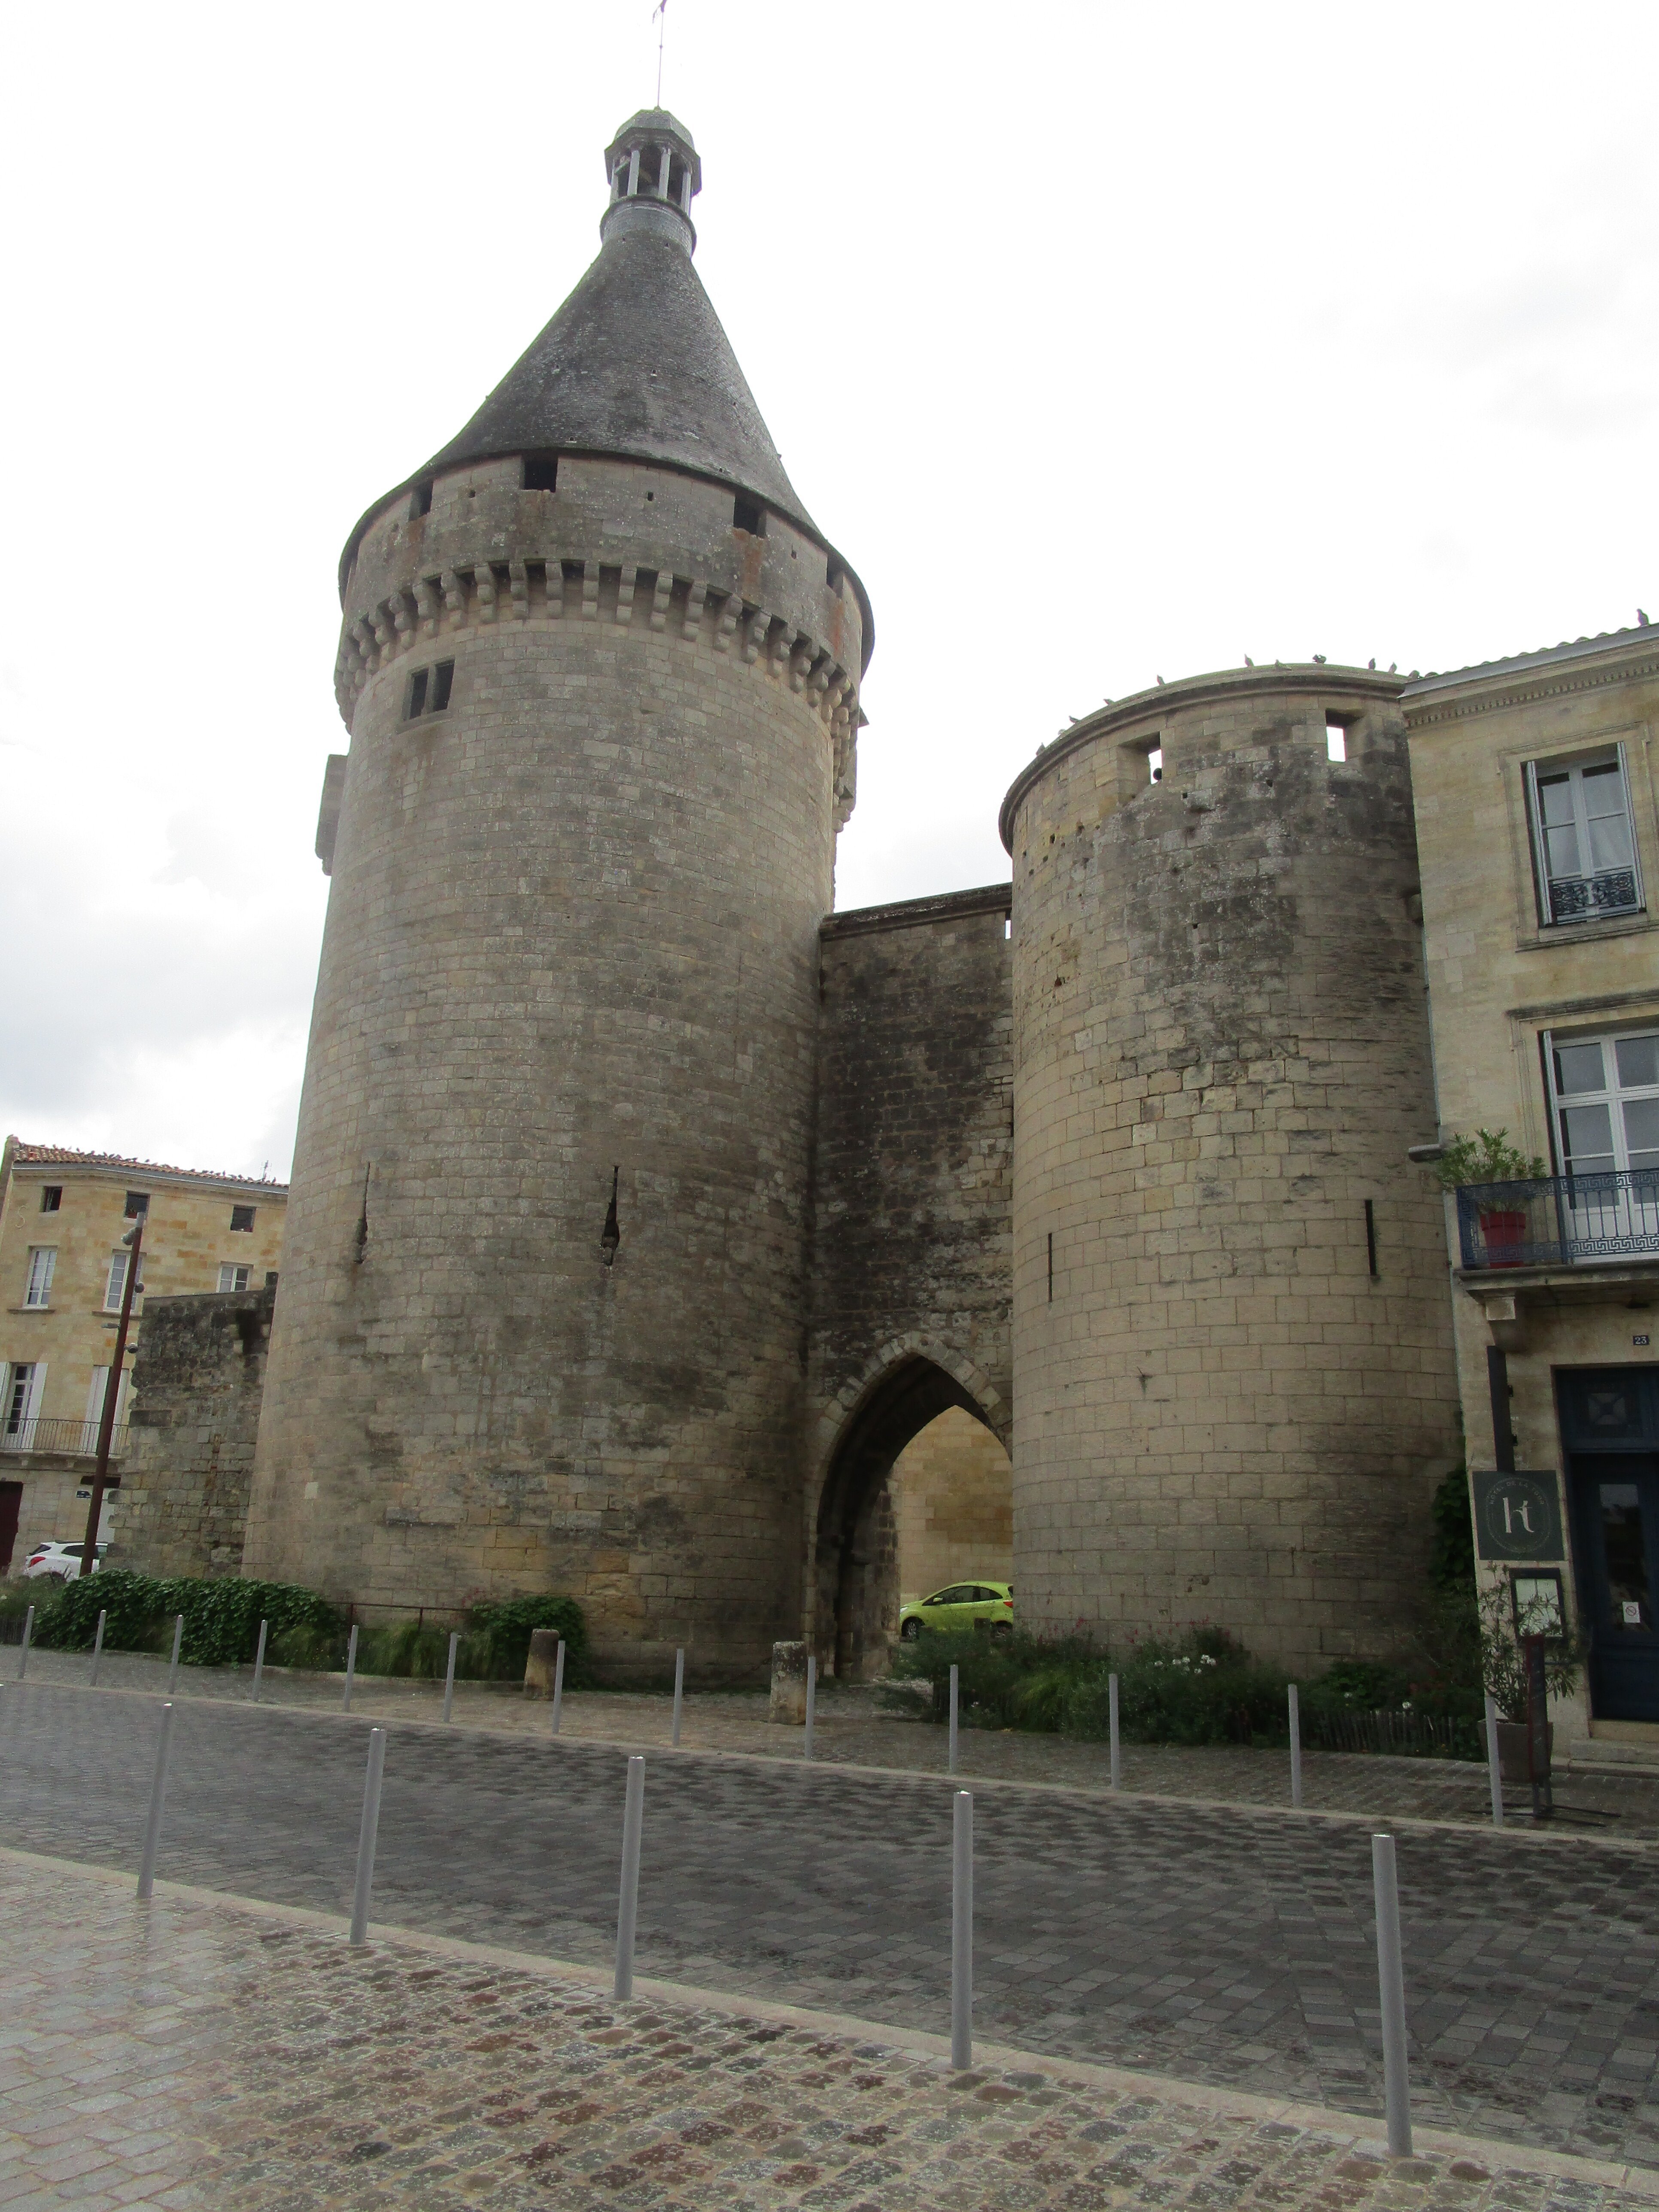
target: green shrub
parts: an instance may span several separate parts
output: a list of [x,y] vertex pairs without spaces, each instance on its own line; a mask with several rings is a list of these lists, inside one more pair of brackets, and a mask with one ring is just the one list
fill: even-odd
[[898,1679],[928,1680],[933,1688],[932,1717],[947,1719],[950,1668],[958,1666],[958,1711],[975,1724],[1052,1732],[1064,1727],[1067,1702],[1079,1680],[1104,1666],[1103,1658],[1085,1638],[1043,1639],[1017,1630],[1011,1637],[994,1638],[970,1628],[949,1632],[929,1630],[900,1646],[891,1670]]
[[[1133,1647],[1119,1668],[1122,1733],[1128,1741],[1185,1745],[1288,1741],[1287,1679],[1282,1671],[1257,1661],[1219,1628],[1199,1627],[1173,1640],[1148,1639]],[[1106,1734],[1104,1693],[1095,1698],[1089,1734]]]
[[94,1641],[99,1612],[106,1611],[106,1647],[113,1650],[170,1649],[172,1620],[184,1615],[181,1660],[194,1666],[232,1664],[253,1659],[260,1618],[268,1619],[274,1638],[296,1628],[331,1634],[341,1620],[337,1609],[318,1594],[299,1586],[234,1578],[155,1578],[118,1568],[68,1583],[57,1589],[37,1619],[37,1639],[46,1648],[89,1650]]
[[466,1614],[468,1674],[472,1679],[521,1680],[528,1656],[531,1632],[537,1628],[554,1629],[566,1644],[565,1685],[570,1688],[586,1687],[591,1677],[585,1619],[578,1603],[570,1597],[544,1594],[475,1605]]

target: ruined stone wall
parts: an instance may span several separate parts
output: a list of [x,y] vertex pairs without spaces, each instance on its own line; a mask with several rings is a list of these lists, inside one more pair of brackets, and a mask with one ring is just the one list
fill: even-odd
[[897,1620],[897,1547],[875,1540],[889,1470],[909,1439],[950,1405],[971,1410],[1006,1441],[1011,1415],[1009,1316],[1012,1152],[1010,959],[1007,886],[832,915],[823,927],[811,1261],[811,1400],[816,1423],[808,1456],[809,1635],[841,1672],[878,1665]]
[[128,1450],[122,1466],[106,1565],[159,1576],[234,1575],[240,1571],[255,1445],[276,1294],[275,1287],[246,1293],[149,1298],[138,1334]]
[[[1409,779],[1398,680],[1310,667],[1192,680],[1093,717],[1020,778],[1003,811],[1015,863],[1015,1579],[1027,1623],[1098,1627],[1113,1641],[1211,1620],[1293,1668],[1397,1648],[1423,1584],[1431,1491],[1460,1451],[1440,1200],[1406,1155],[1434,1126]],[[1329,720],[1345,724],[1346,760],[1329,758]],[[1148,755],[1160,746],[1162,781],[1149,781]]]

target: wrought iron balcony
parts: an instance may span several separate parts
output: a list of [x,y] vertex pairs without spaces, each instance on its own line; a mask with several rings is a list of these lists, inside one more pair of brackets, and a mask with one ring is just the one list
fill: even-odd
[[1659,1169],[1620,1171],[1609,1170],[1534,1180],[1459,1187],[1456,1194],[1462,1265],[1471,1270],[1562,1267],[1659,1255]]
[[[39,1453],[94,1458],[97,1451],[100,1423],[66,1419],[38,1417],[0,1423],[0,1452],[16,1454]],[[129,1433],[125,1423],[113,1429],[111,1443],[112,1462],[120,1458]]]

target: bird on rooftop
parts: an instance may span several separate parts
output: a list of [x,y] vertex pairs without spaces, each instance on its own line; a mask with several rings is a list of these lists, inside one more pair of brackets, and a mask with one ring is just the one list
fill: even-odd
[[1253,668],[1255,665],[1250,656],[1247,653],[1244,657],[1244,664],[1247,667]]
[[1393,673],[1397,672],[1397,663],[1390,663],[1388,672]]
[[1325,665],[1327,658],[1324,654],[1316,653],[1313,656],[1314,662],[1317,665]]
[[1650,626],[1650,620],[1644,610],[1638,606],[1637,612],[1640,626],[1645,627]]
[[1160,675],[1157,676],[1156,680],[1158,686],[1164,686],[1165,683],[1165,679]]
[[1368,668],[1372,671],[1375,671],[1376,664],[1374,655],[1368,661]]

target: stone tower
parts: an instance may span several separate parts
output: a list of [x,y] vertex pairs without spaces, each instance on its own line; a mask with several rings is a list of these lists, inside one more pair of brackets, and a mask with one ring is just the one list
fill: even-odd
[[700,164],[689,133],[665,112],[636,114],[607,150],[601,252],[568,301],[458,437],[368,513],[345,547],[337,693],[351,748],[331,772],[319,845],[331,878],[244,1569],[408,1608],[553,1588],[576,1595],[611,1666],[653,1668],[679,1643],[699,1674],[749,1668],[799,1621],[805,1259],[820,921],[831,906],[835,835],[852,806],[858,687],[872,637],[864,591],[811,521],[789,481],[691,261]]
[[1201,678],[1158,689],[1090,716],[1037,755],[1004,802],[1002,831],[1013,857],[1015,1114],[1013,1341],[1015,1577],[1028,1625],[1097,1629],[1113,1641],[1210,1620],[1295,1668],[1396,1645],[1425,1562],[1428,1490],[1458,1459],[1441,1201],[1406,1152],[1436,1133],[1401,681],[1313,665]]

